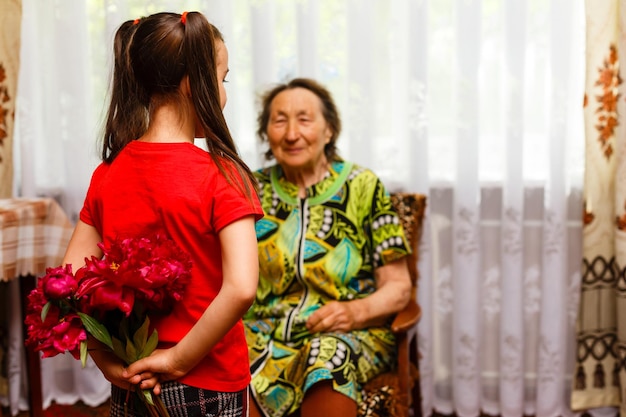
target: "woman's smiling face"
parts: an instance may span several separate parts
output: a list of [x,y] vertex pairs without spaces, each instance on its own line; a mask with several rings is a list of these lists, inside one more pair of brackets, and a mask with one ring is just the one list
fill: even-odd
[[332,132],[325,119],[322,112],[322,102],[315,94],[307,89],[298,87],[280,92],[271,102],[269,121],[267,127],[267,135],[270,148],[278,164],[285,168],[292,170],[304,170],[313,168],[326,163],[324,148],[331,138]]

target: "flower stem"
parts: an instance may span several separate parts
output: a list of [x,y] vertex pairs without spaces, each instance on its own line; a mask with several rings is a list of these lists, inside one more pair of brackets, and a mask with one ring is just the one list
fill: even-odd
[[147,398],[143,395],[141,395],[142,400],[143,400],[148,412],[151,417],[170,417],[168,411],[160,397],[151,393],[152,404],[149,403]]

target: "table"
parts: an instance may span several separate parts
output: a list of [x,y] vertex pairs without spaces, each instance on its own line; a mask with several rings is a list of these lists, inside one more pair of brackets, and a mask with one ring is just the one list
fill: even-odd
[[[19,279],[22,304],[25,298],[36,285],[36,277],[44,274],[46,268],[60,265],[72,232],[73,226],[58,203],[53,198],[17,198],[13,199],[0,199],[0,281],[7,282]],[[40,358],[38,353],[27,347],[26,352],[26,363],[29,385],[29,400],[30,416],[35,417],[43,416],[42,401]],[[22,308],[21,322],[23,327],[24,310]],[[10,347],[8,353],[10,359],[12,355]]]

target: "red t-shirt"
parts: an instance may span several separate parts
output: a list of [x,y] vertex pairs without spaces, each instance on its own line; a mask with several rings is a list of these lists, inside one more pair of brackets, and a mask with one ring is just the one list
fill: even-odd
[[[191,281],[181,300],[167,317],[154,317],[153,322],[158,332],[160,342],[165,345],[177,343],[194,325],[220,290],[222,282],[221,252],[218,232],[230,223],[248,215],[255,215],[257,220],[263,215],[257,196],[248,197],[227,181],[207,152],[190,143],[149,143],[133,141],[124,148],[111,164],[101,163],[94,172],[80,217],[82,221],[97,228],[106,245],[117,237],[141,236],[153,232],[164,232],[190,254],[193,263]],[[208,390],[230,392],[243,390],[250,381],[247,347],[242,324],[240,320],[193,370],[180,379],[181,383]]]

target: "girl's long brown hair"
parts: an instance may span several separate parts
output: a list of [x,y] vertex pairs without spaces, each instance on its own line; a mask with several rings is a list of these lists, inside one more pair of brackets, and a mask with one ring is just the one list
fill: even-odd
[[179,86],[184,76],[188,76],[193,105],[204,134],[208,151],[219,169],[229,182],[233,183],[248,195],[253,191],[256,181],[250,169],[240,157],[225,120],[220,103],[219,87],[216,69],[216,41],[224,41],[221,33],[200,12],[188,12],[184,23],[179,13],[162,12],[134,21],[128,21],[122,24],[116,33],[114,44],[114,56],[115,60],[110,102],[102,147],[102,159],[106,162],[112,162],[125,145],[143,135],[148,126],[152,109],[164,101],[180,100]]

